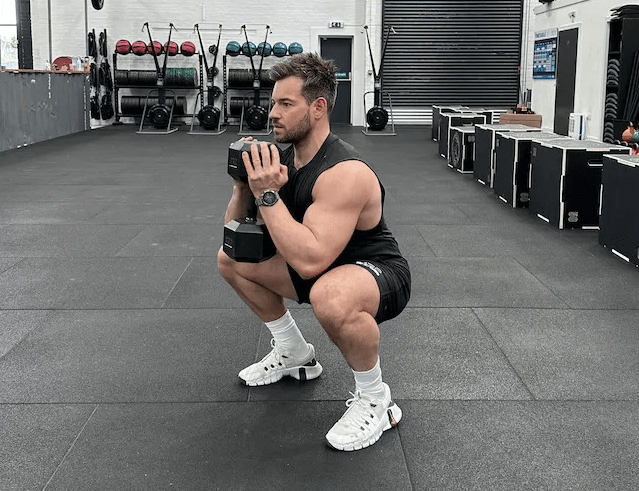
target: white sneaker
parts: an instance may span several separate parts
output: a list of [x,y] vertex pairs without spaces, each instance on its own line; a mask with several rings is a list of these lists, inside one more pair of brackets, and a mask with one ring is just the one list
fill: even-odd
[[267,385],[277,382],[285,376],[290,376],[298,380],[304,381],[314,379],[320,376],[323,370],[321,365],[316,361],[314,346],[308,342],[309,352],[304,358],[298,358],[291,355],[279,352],[275,344],[275,340],[271,338],[272,351],[259,362],[253,364],[245,368],[239,372],[239,377],[245,385],[252,386]]
[[402,411],[391,399],[390,389],[386,383],[383,383],[385,394],[382,400],[372,400],[358,390],[352,398],[346,401],[347,410],[340,420],[333,426],[326,436],[327,441],[330,446],[338,450],[349,451],[358,450],[369,446],[378,441],[384,431],[394,427],[398,424],[402,416]]

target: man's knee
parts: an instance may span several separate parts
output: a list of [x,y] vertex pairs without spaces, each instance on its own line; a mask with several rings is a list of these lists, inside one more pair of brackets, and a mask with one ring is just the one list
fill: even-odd
[[227,281],[233,278],[236,274],[235,266],[236,268],[237,263],[224,252],[221,247],[218,252],[217,261],[219,271],[222,277],[224,277]]
[[331,327],[336,327],[346,322],[349,316],[352,312],[352,307],[347,300],[346,295],[340,291],[340,288],[330,282],[324,281],[317,281],[310,292],[309,297],[311,305],[319,322],[326,328]]

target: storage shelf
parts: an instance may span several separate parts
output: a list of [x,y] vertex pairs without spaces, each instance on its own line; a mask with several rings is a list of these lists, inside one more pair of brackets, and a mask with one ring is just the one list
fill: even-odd
[[[173,92],[178,91],[190,91],[195,90],[199,91],[201,99],[204,96],[203,91],[204,86],[202,56],[196,54],[194,59],[196,60],[199,70],[199,85],[186,87],[182,86],[176,86],[166,85],[158,86],[157,84],[151,85],[114,84],[115,108],[115,113],[116,123],[119,123],[121,117],[134,118],[140,118],[142,114],[136,114],[120,113],[120,107],[121,97],[120,90],[124,89],[142,91],[155,91],[164,90]],[[113,53],[113,66],[114,74],[118,67],[118,53]],[[174,114],[173,117],[178,118],[193,117],[193,114],[178,115]],[[126,95],[137,95],[142,98],[146,98],[149,94],[139,93]],[[152,97],[159,97],[159,92],[158,95]]]
[[[142,114],[141,114],[120,113],[119,112],[120,117],[137,118],[141,118]],[[173,114],[173,118],[187,118],[185,117],[191,118],[195,115],[191,114],[185,114],[181,115]]]
[[183,89],[188,90],[201,89],[201,86],[186,87],[180,86],[164,86],[160,87],[151,85],[147,86],[139,85],[124,85],[118,84],[118,88],[124,88],[147,89],[161,89],[159,88],[165,89],[176,90]]

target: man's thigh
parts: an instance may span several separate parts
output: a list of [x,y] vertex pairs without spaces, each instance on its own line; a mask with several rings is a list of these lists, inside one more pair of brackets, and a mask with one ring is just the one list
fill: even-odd
[[279,253],[265,261],[258,263],[254,263],[236,262],[234,266],[237,273],[244,278],[256,283],[273,292],[283,297],[297,301],[298,298],[289,273],[287,264]]
[[352,264],[346,264],[332,269],[321,276],[315,283],[311,291],[311,304],[314,299],[328,299],[337,300],[345,305],[352,307],[353,311],[364,311],[375,317],[379,309],[380,303],[380,290],[376,281],[368,271],[360,266]]

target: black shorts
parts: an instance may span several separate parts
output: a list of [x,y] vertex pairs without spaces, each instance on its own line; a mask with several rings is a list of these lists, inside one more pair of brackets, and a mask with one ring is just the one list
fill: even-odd
[[[410,298],[411,286],[411,279],[410,270],[407,262],[403,257],[391,258],[393,259],[375,260],[366,259],[352,263],[362,267],[371,273],[377,282],[380,293],[380,305],[375,318],[378,324],[395,317],[401,313],[406,306]],[[322,276],[309,280],[303,280],[289,264],[288,268],[298,299],[298,303],[310,303],[309,295],[313,285]]]

